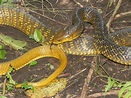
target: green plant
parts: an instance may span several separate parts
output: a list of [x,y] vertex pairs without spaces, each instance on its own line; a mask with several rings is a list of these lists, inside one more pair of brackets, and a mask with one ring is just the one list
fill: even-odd
[[125,98],[130,98],[131,96],[131,81],[129,82],[125,82],[127,83],[123,84],[123,86],[120,90],[118,96],[120,98],[121,98],[122,94],[124,97]]
[[22,83],[21,87],[25,90],[32,89],[30,90],[34,91],[34,86],[30,85],[29,86],[27,81],[23,83]]
[[129,81],[122,83],[119,81],[113,78],[109,77],[108,78],[108,83],[105,88],[105,92],[109,91],[111,88],[116,87],[120,88],[119,95],[118,93],[118,98],[122,98],[120,97],[124,96],[124,98],[130,98],[131,96],[131,81]]
[[0,59],[5,59],[6,52],[4,48],[4,45],[0,45]]
[[29,38],[31,38],[35,40],[36,42],[40,42],[42,39],[42,35],[41,31],[40,31],[37,29],[35,29],[34,33],[29,36]]
[[0,98],[8,98],[6,96],[2,95],[0,95]]
[[52,63],[48,63],[45,65],[49,66],[49,67],[52,71],[54,69],[54,65],[50,64]]
[[8,82],[7,88],[8,90],[12,90],[14,86],[16,83],[13,79],[11,75],[11,73],[14,69],[11,67],[9,71],[7,72],[6,77],[9,81],[9,84]]
[[0,0],[0,4],[6,3],[9,4],[10,4],[14,1],[12,0]]
[[29,65],[29,67],[33,66],[37,64],[37,61],[32,61]]

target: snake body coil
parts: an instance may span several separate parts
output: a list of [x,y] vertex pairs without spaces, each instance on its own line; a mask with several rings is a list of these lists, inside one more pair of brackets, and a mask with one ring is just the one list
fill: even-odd
[[[46,85],[51,81],[57,77],[65,68],[67,63],[67,59],[65,54],[62,50],[55,46],[45,45],[43,46],[41,46],[34,48],[31,50],[27,52],[23,55],[13,60],[7,62],[1,63],[0,64],[0,75],[5,75],[9,70],[12,66],[15,70],[17,70],[23,67],[28,64],[32,61],[43,57],[52,57],[56,58],[60,60],[60,64],[58,68],[46,79],[43,79],[37,82],[33,83],[29,83],[29,85],[37,86],[37,87]],[[26,34],[28,35],[32,33],[37,28],[43,32],[45,37],[47,41],[46,45],[47,44],[49,44],[49,41],[53,35],[50,31],[49,29],[45,28],[45,26],[36,19],[30,15],[25,12],[26,11],[21,8],[17,8],[10,6],[5,5],[3,6],[4,5],[0,6],[0,25],[4,25],[11,26],[20,30]],[[19,84],[15,86],[17,87],[21,87],[21,84]]]
[[[99,13],[95,10],[91,8],[83,8],[77,11],[75,16],[73,19],[74,25],[61,31],[56,34],[49,29],[43,24],[35,18],[26,12],[24,9],[15,7],[2,5],[1,7],[0,5],[0,25],[4,25],[11,26],[20,30],[26,34],[28,35],[32,33],[37,29],[38,29],[42,32],[45,39],[45,46],[38,47],[26,53],[22,56],[11,61],[3,63],[0,63],[0,75],[6,74],[10,67],[10,66],[14,67],[16,70],[24,66],[28,63],[35,59],[37,59],[43,57],[49,57],[47,56],[58,58],[60,61],[60,66],[52,75],[48,77],[46,81],[42,80],[37,83],[30,83],[35,86],[40,86],[45,85],[61,73],[64,69],[66,65],[67,61],[65,54],[59,49],[57,47],[61,48],[63,51],[69,54],[82,55],[91,55],[102,54],[108,58],[116,62],[123,64],[131,65],[131,47],[127,47],[129,45],[130,46],[130,41],[128,45],[123,44],[124,43],[120,44],[118,40],[118,36],[121,36],[123,34],[116,34],[117,36],[111,35],[108,39],[107,34],[105,34],[104,28],[104,24],[102,18]],[[78,37],[83,30],[84,28],[83,21],[88,22],[92,24],[95,30],[95,32],[91,35],[93,36],[83,37]],[[50,47],[48,46],[52,41],[52,40],[58,45]],[[16,86],[20,88],[21,85]],[[66,41],[70,41],[71,42],[66,42]],[[115,43],[117,42],[118,44]],[[57,44],[60,43],[62,44]]]
[[[51,50],[49,45],[43,45],[45,46],[41,46],[34,48],[31,50],[27,52],[23,55],[15,59],[4,63],[0,63],[0,75],[4,75],[5,74],[9,71],[10,67],[12,67],[16,70],[17,70],[23,67],[28,64],[32,61],[43,57],[52,57],[56,58],[60,60],[60,64],[58,68],[46,79],[43,79],[37,82],[31,83],[28,84],[31,85],[32,85],[36,87],[36,86],[38,87],[43,86],[47,84],[58,76],[65,68],[67,63],[67,59],[66,56],[62,50],[54,46],[50,47],[52,48]],[[16,85],[16,87],[21,87],[21,84],[17,84],[19,85]]]
[[[106,31],[104,29],[104,24],[103,20],[101,16],[96,9],[90,8],[82,8],[77,11],[79,13],[80,10],[81,14],[82,15],[78,15],[83,19],[83,22],[87,22],[91,24],[94,28],[94,32],[92,35],[92,36],[86,38],[79,35],[81,35],[81,32],[77,33],[77,36],[73,36],[75,32],[67,33],[63,34],[63,36],[57,36],[62,34],[55,35],[53,41],[55,44],[59,44],[62,43],[61,46],[65,48],[66,47],[68,47],[68,51],[71,51],[71,53],[81,55],[79,54],[84,55],[102,54],[106,57],[114,61],[122,64],[131,65],[131,32],[131,28],[129,29],[125,29],[117,32],[111,35],[108,35]],[[67,41],[72,41],[69,43],[72,43],[72,47],[67,46],[69,45]],[[119,43],[120,39],[124,41],[126,43]],[[76,37],[78,37],[78,38],[76,40]],[[78,36],[80,36],[79,38]]]

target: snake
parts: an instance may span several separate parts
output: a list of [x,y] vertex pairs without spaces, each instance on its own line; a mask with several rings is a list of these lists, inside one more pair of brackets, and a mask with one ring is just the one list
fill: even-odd
[[[65,68],[67,64],[67,58],[64,52],[59,48],[55,46],[51,46],[48,44],[44,44],[46,45],[36,47],[30,50],[24,54],[17,58],[6,62],[0,63],[0,76],[3,75],[4,75],[9,71],[11,67],[17,70],[23,67],[31,62],[40,58],[47,57],[52,57],[58,59],[60,62],[59,67],[46,79],[41,79],[40,81],[36,82],[29,82],[28,85],[31,85],[35,87],[41,87],[47,85],[49,83],[59,75]],[[24,12],[26,11],[21,8],[17,8],[12,6],[5,5],[1,5],[0,8],[0,25],[4,25],[9,26],[16,28],[20,30],[26,34],[28,35],[32,32],[37,28],[41,29],[44,33],[46,37],[49,32],[50,34],[50,30],[45,28],[46,27],[42,24],[36,19],[27,13]],[[22,84],[18,84],[14,86],[17,88],[18,88],[22,86]]]
[[[108,58],[116,62],[123,64],[131,65],[131,59],[130,52],[131,48],[123,45],[123,44],[119,45],[119,40],[117,45],[112,41],[116,41],[118,38],[117,35],[123,35],[118,33],[118,34],[110,36],[111,41],[105,38],[104,33],[104,29],[103,25],[104,25],[102,18],[98,12],[95,9],[91,8],[82,8],[77,11],[73,17],[72,22],[74,23],[70,26],[55,32],[48,28],[44,24],[34,17],[27,12],[24,8],[20,7],[9,6],[5,5],[1,5],[0,8],[0,25],[4,25],[13,27],[21,31],[27,35],[29,35],[33,33],[36,29],[40,30],[42,33],[42,37],[43,35],[45,40],[43,46],[40,46],[28,51],[28,52],[17,58],[13,60],[6,62],[0,63],[0,75],[4,75],[8,72],[10,67],[12,67],[16,70],[17,70],[23,67],[28,64],[32,61],[43,57],[54,57],[60,60],[60,67],[57,68],[54,73],[53,73],[45,80],[43,79],[37,82],[33,82],[27,83],[34,86],[43,86],[47,84],[59,75],[65,68],[67,63],[67,59],[65,53],[67,54],[80,55],[93,55],[102,54],[106,56]],[[83,37],[79,37],[80,33],[84,31],[85,27],[84,21],[91,23],[95,29],[95,33],[92,34],[92,36]],[[21,87],[21,83],[15,86],[17,87]],[[110,49],[114,49],[111,53]]]
[[[108,34],[105,29],[105,25],[102,17],[96,9],[91,7],[87,7],[79,9],[78,9],[75,15],[74,21],[77,21],[80,16],[80,19],[78,20],[82,20],[80,24],[89,23],[93,26],[94,30],[95,31],[91,34],[93,35],[88,35],[87,37],[83,37],[81,36],[83,32],[77,32],[79,33],[72,32],[68,32],[62,31],[64,32],[58,32],[58,34],[54,36],[53,43],[56,44],[61,44],[61,47],[66,46],[67,46],[68,50],[68,51],[72,51],[70,52],[77,55],[94,55],[101,54],[108,58],[109,59],[115,62],[127,65],[131,65],[131,28],[126,28],[115,32],[111,34]],[[72,46],[68,47],[69,46],[68,42],[72,43]]]

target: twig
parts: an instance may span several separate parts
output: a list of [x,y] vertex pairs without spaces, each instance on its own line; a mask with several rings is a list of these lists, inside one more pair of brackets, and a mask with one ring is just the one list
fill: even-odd
[[85,80],[85,82],[83,86],[82,92],[80,98],[86,98],[86,93],[88,89],[89,83],[91,79],[91,77],[94,71],[93,69],[95,68],[95,62],[97,57],[93,57],[92,64],[91,62],[91,67]]
[[50,12],[54,12],[54,9],[52,4],[50,4],[52,3],[47,0],[45,0],[51,7],[52,9],[51,11],[50,8],[46,5],[44,4],[44,0],[43,0],[41,1],[43,2],[39,1],[38,2],[42,3],[42,9],[44,9],[44,7]]
[[90,0],[84,0],[82,1],[89,2],[90,2]]
[[111,95],[118,95],[119,91],[120,90],[112,90],[112,91],[104,93],[96,93],[86,96],[86,98],[95,98],[104,96]]
[[121,4],[122,0],[119,0],[112,15],[109,20],[107,24],[106,24],[108,32],[109,32],[109,30],[111,23],[113,20]]
[[78,2],[79,1],[73,0],[79,7],[83,7],[83,5]]
[[[43,11],[44,8],[43,5],[44,5],[44,1],[42,0],[42,4],[41,7]],[[43,14],[45,13],[42,11],[42,15]]]
[[[80,74],[87,70],[87,68],[85,68],[83,69],[74,75],[70,77],[67,81],[68,81],[76,77]],[[67,89],[75,83],[78,81],[74,81],[68,85],[63,91],[59,92],[60,93],[61,93],[65,90]],[[78,80],[79,80],[79,79],[78,78]]]
[[86,70],[88,69],[86,68],[83,69],[70,77],[68,80],[68,81],[82,73]]
[[49,0],[45,0],[48,4],[49,2],[49,4],[53,10],[54,13],[54,8],[50,1]]
[[7,79],[5,78],[3,85],[3,90],[2,94],[4,95],[6,91],[5,88],[6,90],[6,83]]
[[67,24],[62,23],[51,18],[50,18],[47,16],[41,14],[29,9],[31,12],[35,13],[44,17],[54,22],[58,23],[62,25],[67,26]]
[[117,19],[125,16],[129,16],[127,15],[131,16],[131,11],[126,12],[122,13],[116,15],[114,19]]

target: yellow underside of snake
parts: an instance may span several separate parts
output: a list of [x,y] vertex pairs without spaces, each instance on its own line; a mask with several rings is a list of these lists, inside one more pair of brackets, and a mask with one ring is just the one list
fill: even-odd
[[[43,79],[37,82],[28,83],[28,85],[32,85],[33,86],[38,87],[46,85],[52,81],[54,79],[65,69],[67,62],[67,58],[64,52],[59,48],[55,46],[46,45],[42,45],[44,46],[41,46],[34,48],[31,50],[27,52],[21,56],[13,60],[6,62],[0,63],[0,75],[4,75],[8,72],[11,67],[17,70],[23,67],[28,64],[34,60],[44,57],[52,57],[56,58],[60,61],[60,65],[59,66],[47,79]],[[25,13],[23,9],[23,12],[22,9],[17,9],[17,8],[5,5],[6,6],[0,6],[0,24],[3,25],[11,26],[16,28],[22,31],[26,34],[28,35],[32,33],[36,28],[41,28],[39,27],[40,25],[42,30],[46,30],[47,30],[48,33],[48,30],[49,29],[45,29],[45,27],[39,23],[39,21],[32,17],[32,16]],[[21,87],[21,84],[17,84],[16,87]],[[45,32],[46,35],[46,31]]]
[[[65,68],[67,63],[67,59],[65,54],[62,50],[57,47],[53,46],[51,47],[48,45],[43,45],[45,46],[41,46],[34,48],[31,50],[27,52],[23,55],[19,57],[18,58],[4,63],[0,63],[0,75],[3,75],[7,73],[12,66],[15,70],[17,70],[23,67],[28,64],[32,61],[43,57],[53,57],[59,59],[60,63],[59,67],[55,70],[56,71],[52,73],[47,79],[43,79],[37,82],[31,83],[27,83],[30,85],[34,85],[32,86],[38,87],[46,85],[58,76]],[[21,87],[21,84],[17,84],[19,85],[16,85],[16,87]]]
[[[65,68],[67,61],[66,54],[65,56],[64,52],[69,54],[80,55],[91,55],[102,54],[112,60],[119,63],[124,64],[131,65],[131,59],[130,52],[131,48],[126,46],[120,46],[110,41],[107,41],[108,39],[105,42],[105,38],[104,37],[100,35],[98,35],[103,32],[103,27],[100,25],[104,23],[100,19],[98,12],[93,11],[93,9],[82,9],[81,11],[85,10],[84,11],[84,16],[83,14],[81,19],[77,16],[80,14],[76,13],[77,18],[76,16],[73,21],[75,25],[69,27],[57,34],[49,29],[43,24],[35,18],[29,14],[22,8],[17,8],[15,7],[2,5],[1,7],[0,5],[0,25],[4,25],[11,26],[20,30],[26,34],[28,35],[32,33],[37,29],[38,29],[42,32],[45,39],[45,43],[43,43],[47,45],[43,46],[37,47],[29,51],[20,57],[5,63],[0,63],[0,75],[2,75],[6,74],[11,66],[15,69],[17,70],[23,67],[27,64],[36,59],[38,59],[42,57],[54,57],[60,60],[60,67],[52,74],[45,80],[42,80],[38,82],[34,83],[28,83],[33,85],[34,86],[42,86],[47,84],[60,74]],[[83,24],[82,20],[91,22],[96,29],[94,30],[99,34],[94,34],[94,35],[86,37],[82,37],[76,38],[78,37],[80,32],[82,32],[84,27]],[[53,40],[55,44],[55,39],[56,39],[62,36],[67,33],[71,34],[69,33],[72,32],[71,36],[71,40],[69,39],[65,40],[71,42],[67,42],[56,45],[57,46],[53,45],[50,47],[50,43],[52,43],[52,39]],[[117,38],[117,33],[116,36],[111,36],[111,40],[118,41],[114,38]],[[85,17],[85,14],[86,10],[88,11],[87,16],[89,16],[89,18]],[[70,36],[66,36],[64,39],[68,38]],[[104,47],[101,48],[101,47],[103,43]],[[17,85],[18,88],[22,85]],[[107,50],[109,50],[112,49],[112,52]],[[73,41],[72,38],[74,39]]]

